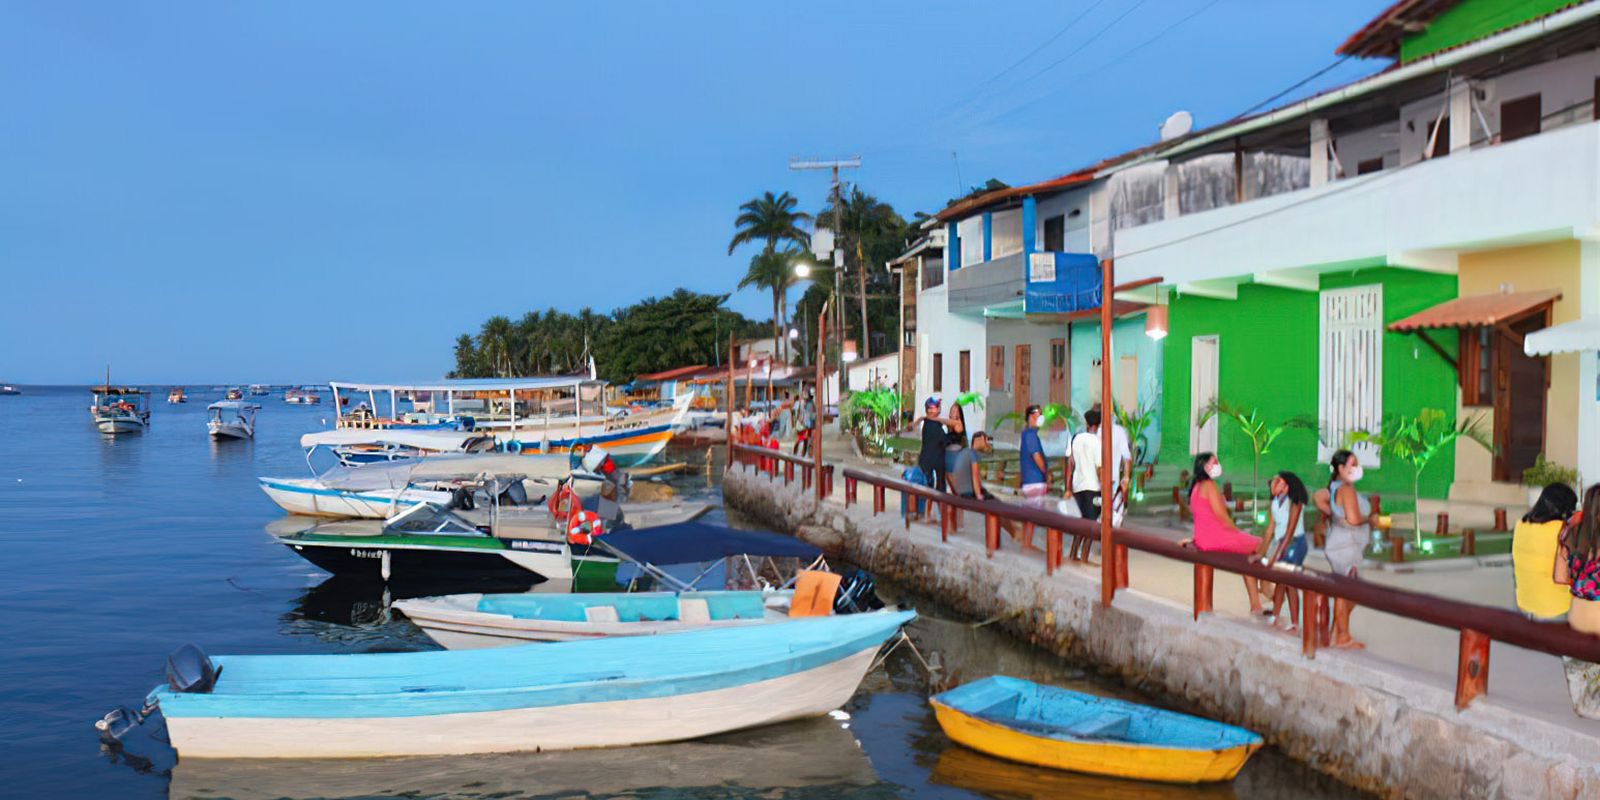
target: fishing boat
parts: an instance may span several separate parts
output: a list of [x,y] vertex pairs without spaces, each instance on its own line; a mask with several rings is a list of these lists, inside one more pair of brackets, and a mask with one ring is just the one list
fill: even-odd
[[443,454],[480,453],[495,451],[499,445],[492,434],[474,431],[422,429],[417,430],[399,429],[337,429],[304,434],[299,441],[308,452],[319,447],[326,449],[347,466],[418,458]]
[[320,394],[310,387],[291,387],[284,392],[284,400],[286,404],[309,405],[320,404]]
[[225,400],[242,400],[244,396],[244,392],[241,388],[235,387],[231,387],[225,390],[224,397]]
[[1175,783],[1198,783],[1231,780],[1263,742],[1261,736],[1242,728],[1135,703],[1046,686],[1015,678],[995,675],[934,696],[930,700],[941,728],[954,742],[997,757],[1050,768],[1141,780]]
[[422,429],[476,431],[493,434],[499,447],[509,453],[571,453],[603,446],[621,466],[636,466],[657,456],[686,421],[693,394],[680,395],[669,405],[653,409],[608,409],[605,400],[606,382],[595,379],[592,372],[589,376],[552,376],[531,378],[450,380],[410,384],[330,383],[334,404],[339,412],[335,428],[365,430]]
[[253,439],[256,416],[261,407],[257,404],[236,400],[223,400],[208,405],[209,418],[206,425],[210,436],[215,439]]
[[270,392],[269,386],[257,384],[253,384],[248,387],[248,391],[251,396],[267,396]]
[[[585,589],[615,589],[619,557],[571,535],[568,524],[556,522],[544,506],[511,507],[497,502],[486,508],[452,509],[433,503],[419,503],[387,520],[350,520],[320,521],[291,516],[268,527],[278,541],[318,567],[337,575],[357,575],[410,582],[453,582],[537,577],[544,581]],[[707,503],[677,502],[620,505],[626,525],[656,529],[694,519],[709,510]],[[595,537],[606,531],[605,520],[589,526]]]
[[91,387],[93,401],[89,409],[95,426],[101,433],[114,435],[141,432],[149,428],[149,393],[136,388],[106,385]]
[[[291,515],[345,518],[385,519],[420,503],[469,506],[473,504],[471,493],[484,490],[486,476],[504,476],[497,491],[511,491],[511,476],[520,476],[517,490],[529,500],[510,499],[516,504],[540,502],[552,492],[557,483],[573,474],[568,456],[521,457],[494,453],[463,453],[358,465],[333,467],[308,478],[260,477],[259,486],[268,497]],[[598,493],[599,476],[580,474],[574,484],[581,497]]]
[[104,736],[115,739],[159,709],[180,760],[191,758],[346,758],[475,754],[616,747],[679,741],[821,715],[838,708],[853,695],[883,645],[916,615],[908,611],[792,619],[780,624],[698,630],[660,637],[621,637],[479,650],[325,655],[209,656],[188,644],[167,659],[167,681],[150,692],[141,710],[116,709],[96,724]]
[[22,393],[13,385],[7,384],[0,384],[0,395],[18,395]]
[[181,404],[187,402],[186,392],[184,387],[174,387],[168,392],[167,401],[170,404]]
[[[674,591],[565,594],[464,594],[403,600],[394,605],[439,645],[452,649],[506,646],[534,641],[561,641],[609,636],[647,635],[705,628],[768,623],[788,618],[796,591],[788,584],[751,591],[701,591],[698,579],[684,583],[661,568],[676,564],[706,564],[731,559],[795,558],[812,567],[822,564],[820,550],[793,537],[739,530],[699,522],[686,523],[606,534],[595,545],[674,587]],[[824,607],[831,606],[835,597],[855,597],[851,591],[837,592],[841,576],[801,571],[800,576],[812,576],[801,595],[805,603],[815,605],[813,596],[826,592]],[[762,573],[751,565],[751,578]],[[845,611],[870,609],[845,606]]]

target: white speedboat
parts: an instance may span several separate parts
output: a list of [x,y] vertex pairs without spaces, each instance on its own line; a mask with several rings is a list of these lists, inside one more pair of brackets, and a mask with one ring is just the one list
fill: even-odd
[[108,385],[91,387],[93,400],[90,410],[95,427],[102,433],[112,435],[144,432],[149,426],[149,393],[135,388]]
[[492,433],[435,429],[356,429],[346,428],[305,434],[300,439],[301,446],[309,451],[319,447],[328,449],[344,464],[348,466],[432,456],[442,454],[485,453],[494,451],[498,445]]
[[262,408],[258,404],[235,400],[225,400],[213,403],[208,406],[210,417],[207,422],[207,427],[210,437],[217,439],[253,439],[256,414]]
[[[555,484],[572,473],[569,457],[564,455],[532,457],[492,453],[451,455],[333,468],[309,478],[260,477],[259,486],[282,509],[295,515],[350,518],[385,519],[420,503],[466,505],[457,501],[479,489],[483,476],[517,476],[522,480],[518,490],[537,503],[554,490]],[[600,479],[593,475],[591,480],[575,481],[575,488],[581,496],[598,493]]]

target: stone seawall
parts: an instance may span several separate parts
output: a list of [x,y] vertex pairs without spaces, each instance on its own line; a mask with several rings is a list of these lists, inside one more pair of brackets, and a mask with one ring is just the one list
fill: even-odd
[[1448,798],[1600,798],[1600,738],[1520,714],[1483,696],[1462,713],[1454,709],[1453,688],[1370,656],[1321,649],[1314,660],[1302,657],[1298,639],[1238,619],[1208,615],[1195,622],[1189,607],[1135,591],[1120,591],[1112,608],[1099,606],[1098,570],[1069,567],[1045,577],[1041,557],[1022,555],[1012,546],[986,558],[980,532],[966,532],[943,544],[935,527],[916,525],[906,530],[891,501],[890,513],[872,516],[870,489],[863,486],[860,505],[818,504],[810,493],[737,467],[724,475],[724,503],[731,509],[774,530],[790,533],[975,618],[994,619],[1003,630],[1050,652],[1090,665],[1135,687],[1175,697],[1195,712],[1255,730],[1287,754],[1354,786],[1391,797]]

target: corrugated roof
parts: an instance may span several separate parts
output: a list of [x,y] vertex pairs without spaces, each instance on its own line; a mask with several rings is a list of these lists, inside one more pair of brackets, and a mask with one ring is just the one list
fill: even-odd
[[1490,327],[1524,317],[1539,310],[1561,298],[1561,293],[1554,291],[1527,292],[1481,295],[1455,299],[1432,307],[1390,324],[1389,330],[1399,332],[1438,328]]
[[635,380],[659,381],[664,380],[671,380],[687,376],[706,369],[707,365],[699,364],[697,365],[676,368],[654,373],[636,375]]
[[1009,199],[1069,188],[1090,182],[1093,178],[1096,168],[1089,168],[1057,177],[1049,180],[1027,185],[995,190],[956,202],[937,213],[935,217],[941,220],[948,220],[965,216],[973,212],[991,206]]

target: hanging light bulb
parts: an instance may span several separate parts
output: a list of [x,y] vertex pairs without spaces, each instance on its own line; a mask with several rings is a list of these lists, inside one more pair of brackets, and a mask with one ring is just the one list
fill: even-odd
[[1166,337],[1169,329],[1168,321],[1168,305],[1153,305],[1147,308],[1145,333],[1152,339],[1159,340]]

